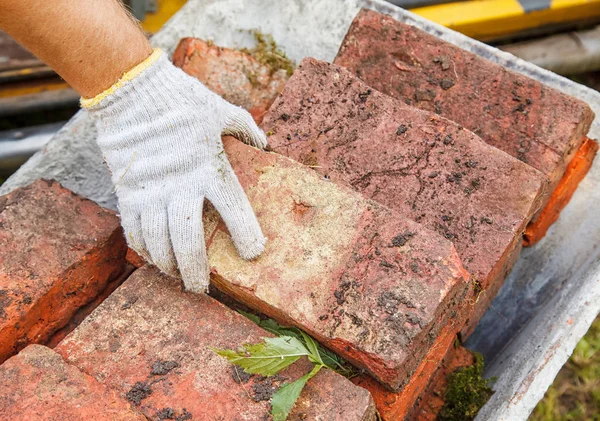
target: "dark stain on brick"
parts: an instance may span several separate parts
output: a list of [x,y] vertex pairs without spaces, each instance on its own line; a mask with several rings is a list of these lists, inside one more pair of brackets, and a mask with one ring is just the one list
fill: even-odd
[[179,363],[175,361],[169,361],[157,360],[152,364],[152,368],[151,375],[166,375],[175,368],[179,367]]
[[125,394],[125,398],[136,405],[140,405],[141,401],[147,398],[152,394],[152,390],[150,385],[146,382],[136,382],[132,388]]

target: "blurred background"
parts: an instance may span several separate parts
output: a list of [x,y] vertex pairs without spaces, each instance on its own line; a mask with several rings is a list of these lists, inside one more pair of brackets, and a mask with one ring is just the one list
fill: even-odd
[[[488,0],[466,1],[432,0],[389,0],[394,4],[476,39],[487,43],[596,90],[600,90],[600,0]],[[49,68],[0,31],[0,184],[34,153],[38,150],[77,112],[79,96]],[[529,419],[536,421],[600,420],[600,317],[594,323]],[[150,36],[161,28],[163,24],[185,4],[185,0],[127,0],[126,4],[140,21],[143,28]]]

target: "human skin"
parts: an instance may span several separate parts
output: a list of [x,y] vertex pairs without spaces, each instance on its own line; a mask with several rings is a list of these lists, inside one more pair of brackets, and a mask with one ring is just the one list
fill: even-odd
[[91,98],[113,85],[123,74],[148,57],[153,51],[146,37],[135,21],[125,10],[119,0],[0,0],[0,28],[52,68],[84,98]]

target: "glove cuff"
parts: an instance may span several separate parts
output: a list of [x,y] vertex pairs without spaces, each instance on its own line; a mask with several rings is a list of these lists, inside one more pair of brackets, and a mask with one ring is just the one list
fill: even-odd
[[152,54],[142,62],[138,64],[130,70],[123,74],[121,78],[110,87],[101,93],[92,98],[81,98],[80,103],[82,107],[88,109],[98,105],[106,98],[116,92],[120,88],[137,77],[145,70],[157,61],[163,53],[163,51],[159,49],[154,49]]

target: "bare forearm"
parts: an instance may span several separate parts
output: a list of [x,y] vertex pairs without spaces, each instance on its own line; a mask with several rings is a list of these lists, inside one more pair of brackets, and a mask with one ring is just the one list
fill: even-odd
[[152,48],[142,32],[123,9],[117,0],[0,0],[0,28],[50,66],[83,97],[92,97],[111,86],[124,73],[151,55]]

